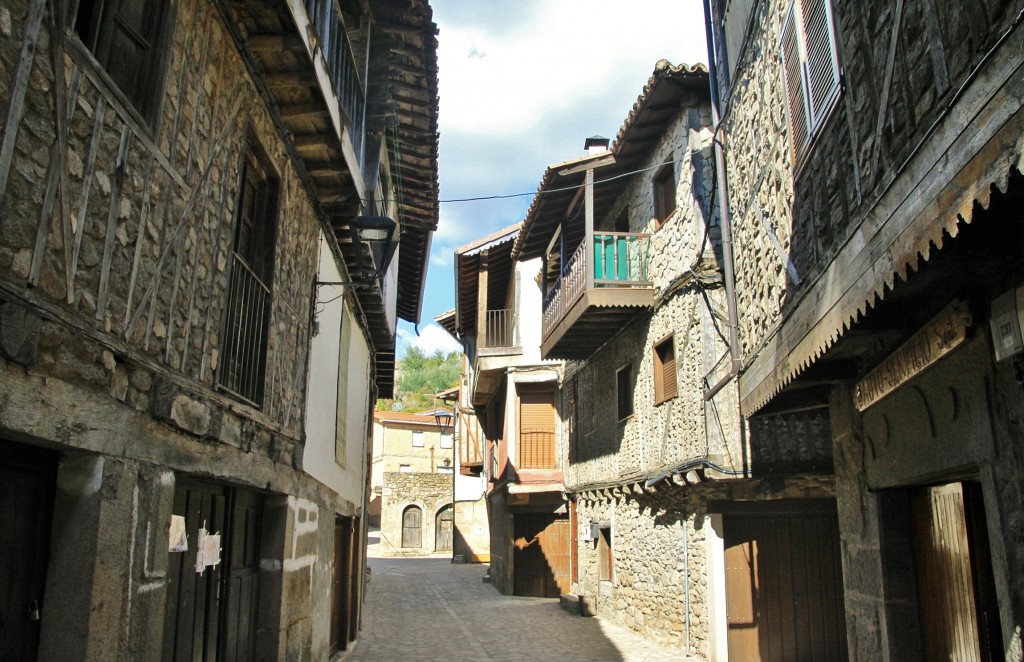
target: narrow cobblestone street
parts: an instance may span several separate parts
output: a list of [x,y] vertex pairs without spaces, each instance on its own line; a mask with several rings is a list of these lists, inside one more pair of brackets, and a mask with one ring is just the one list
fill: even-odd
[[656,662],[686,659],[681,652],[652,644],[637,635],[601,619],[573,616],[561,609],[557,600],[504,596],[482,580],[487,566],[474,564],[452,564],[449,556],[407,557],[379,557],[375,545],[369,545],[372,579],[367,586],[363,628],[349,660],[353,662],[438,661],[449,662],[561,661],[568,662],[617,661]]

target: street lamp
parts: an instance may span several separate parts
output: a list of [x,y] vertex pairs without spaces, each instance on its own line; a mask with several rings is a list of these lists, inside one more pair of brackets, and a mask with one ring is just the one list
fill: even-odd
[[441,435],[448,433],[451,430],[454,417],[453,413],[443,409],[436,409],[434,415],[435,423]]

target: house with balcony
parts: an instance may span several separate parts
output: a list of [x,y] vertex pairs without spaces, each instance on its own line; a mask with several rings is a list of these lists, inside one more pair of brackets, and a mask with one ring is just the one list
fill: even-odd
[[0,539],[2,659],[326,659],[354,645],[360,628],[372,402],[391,391],[396,320],[418,321],[430,236],[437,226],[436,30],[426,1],[186,2],[56,2],[19,0],[0,7],[0,105],[4,123],[0,144],[0,511],[9,528]]
[[455,250],[456,309],[438,320],[464,347],[463,403],[460,412],[466,465],[460,469],[468,474],[484,477],[489,529],[490,580],[503,594],[555,597],[569,589],[568,514],[562,495],[562,467],[558,458],[560,441],[557,429],[560,362],[541,360],[541,317],[540,260],[517,262],[511,259],[511,250],[521,228],[517,223]]
[[[822,500],[839,540],[844,626],[835,636],[804,638],[799,622],[820,624],[820,602],[799,583],[776,583],[774,563],[763,562],[773,533],[755,521],[725,514],[726,555],[737,562],[727,580],[728,659],[788,658],[770,643],[789,639],[814,659],[1021,659],[1024,616],[1024,571],[1021,430],[1024,419],[1021,373],[1022,230],[1019,210],[1024,194],[1024,98],[1021,94],[1024,2],[1005,0],[926,2],[775,0],[763,2],[708,0],[707,18],[721,167],[719,180],[725,242],[734,246],[735,378],[755,473],[781,436],[798,439],[805,450],[780,459],[792,464],[830,453],[834,506]],[[771,516],[792,529],[800,520],[784,513],[804,503],[778,504]],[[779,613],[780,600],[808,606],[794,614]],[[800,432],[792,426],[801,419],[811,425]]]

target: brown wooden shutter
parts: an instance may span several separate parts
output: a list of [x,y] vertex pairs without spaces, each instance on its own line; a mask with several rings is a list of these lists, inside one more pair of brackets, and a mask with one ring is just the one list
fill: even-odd
[[797,15],[798,7],[795,0],[791,5],[784,20],[780,41],[784,77],[787,93],[787,106],[789,113],[791,133],[792,158],[794,165],[803,153],[809,141],[810,136],[807,112],[804,99],[803,68],[800,50]]
[[555,458],[554,429],[554,410],[551,392],[533,393],[520,393],[519,469],[556,469]]
[[805,58],[809,123],[812,131],[816,129],[828,110],[832,100],[839,90],[839,72],[831,25],[831,20],[828,0],[800,0],[805,52]]
[[660,403],[675,397],[678,393],[674,339],[673,335],[669,337],[656,345],[653,354],[654,366],[655,400],[656,404]]

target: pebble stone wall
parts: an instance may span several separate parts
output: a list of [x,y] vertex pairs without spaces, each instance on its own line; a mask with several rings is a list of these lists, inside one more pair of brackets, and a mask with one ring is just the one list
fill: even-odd
[[[417,472],[385,472],[382,490],[381,531],[382,541],[382,551],[386,554],[419,553],[435,551],[436,517],[443,508],[452,504],[453,474]],[[421,544],[420,548],[402,548],[403,513],[408,506],[418,506],[422,514]]]

